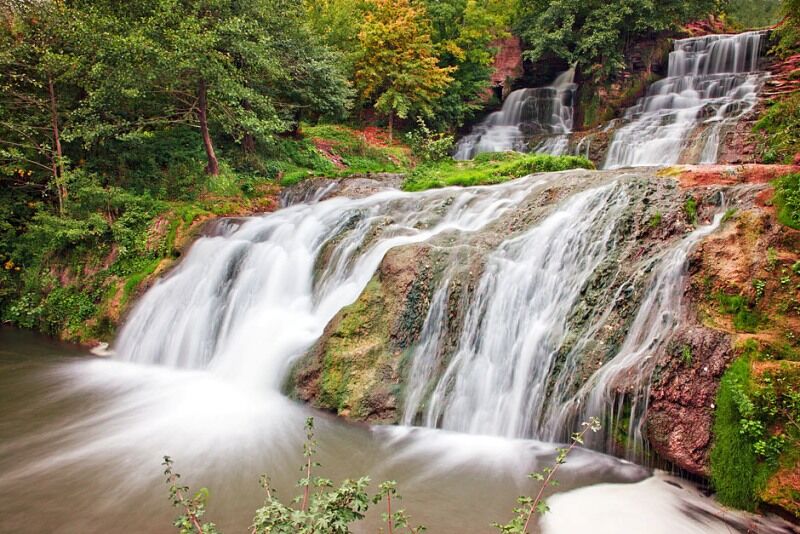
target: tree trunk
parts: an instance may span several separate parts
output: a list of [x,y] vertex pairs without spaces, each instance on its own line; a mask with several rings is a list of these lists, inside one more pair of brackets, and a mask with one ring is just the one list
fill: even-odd
[[205,80],[201,79],[198,89],[198,111],[197,113],[204,145],[207,156],[208,163],[205,170],[208,175],[215,176],[219,176],[219,163],[215,153],[212,140],[209,132],[207,114],[207,88]]
[[394,115],[393,111],[390,111],[388,121],[388,137],[389,145],[393,145],[393,127]]
[[62,147],[61,147],[57,106],[57,102],[54,84],[51,76],[48,76],[48,85],[50,101],[51,115],[51,122],[53,133],[53,140],[55,155],[53,158],[53,171],[59,205],[59,212],[62,216],[64,212],[64,204],[67,193],[65,181],[65,176]]
[[[242,143],[243,149],[246,154],[251,154],[255,152],[256,147],[256,143],[254,135],[250,132],[246,132],[242,139]],[[252,107],[249,101],[245,100],[242,102],[242,106],[246,111],[251,111]]]

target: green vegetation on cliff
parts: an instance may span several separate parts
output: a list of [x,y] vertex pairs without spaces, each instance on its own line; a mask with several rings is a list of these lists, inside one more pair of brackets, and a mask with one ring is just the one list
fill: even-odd
[[732,364],[723,377],[717,397],[714,428],[715,444],[711,456],[712,481],[721,503],[753,511],[761,501],[778,506],[800,517],[800,488],[783,480],[785,469],[790,475],[800,459],[800,369],[797,353],[790,353],[787,360],[780,359],[780,354],[771,348],[761,348],[758,342],[749,339],[743,346],[743,355]]

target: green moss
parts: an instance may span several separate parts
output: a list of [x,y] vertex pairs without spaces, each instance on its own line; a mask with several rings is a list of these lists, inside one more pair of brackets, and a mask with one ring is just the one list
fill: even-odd
[[753,449],[753,441],[740,431],[740,422],[742,418],[737,400],[741,388],[747,388],[750,383],[750,357],[744,356],[733,362],[722,378],[716,400],[715,418],[713,428],[714,442],[711,454],[711,479],[719,500],[724,504],[746,510],[754,510],[758,502],[758,494],[764,486],[770,471],[760,464]]
[[534,173],[560,171],[577,168],[592,169],[593,165],[587,158],[572,156],[555,156],[536,154],[521,154],[511,152],[482,154],[471,161],[458,162],[451,160],[445,160],[420,166],[409,175],[403,185],[403,189],[409,191],[417,191],[450,186],[470,186],[496,184]]
[[734,328],[738,331],[745,332],[755,332],[762,320],[760,315],[757,311],[753,310],[746,298],[740,295],[728,295],[720,292],[716,297],[719,304],[721,312],[732,316]]
[[123,287],[123,293],[121,303],[123,307],[130,301],[130,297],[134,294],[142,282],[155,271],[162,260],[159,258],[150,261],[146,263],[141,270],[128,277]]
[[786,175],[774,182],[775,192],[773,202],[776,207],[778,219],[782,224],[795,229],[800,229],[800,173]]
[[334,332],[325,343],[322,364],[318,403],[321,407],[338,411],[351,410],[359,411],[361,402],[371,383],[379,361],[385,353],[388,342],[388,334],[386,312],[386,299],[380,282],[377,278],[373,278],[357,301],[342,311]]

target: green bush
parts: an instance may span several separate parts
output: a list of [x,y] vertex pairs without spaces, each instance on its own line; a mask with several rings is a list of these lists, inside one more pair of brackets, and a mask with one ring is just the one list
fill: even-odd
[[444,133],[436,133],[430,130],[422,119],[418,118],[418,128],[407,134],[406,139],[413,153],[423,162],[432,162],[442,160],[450,156],[454,143],[454,136]]

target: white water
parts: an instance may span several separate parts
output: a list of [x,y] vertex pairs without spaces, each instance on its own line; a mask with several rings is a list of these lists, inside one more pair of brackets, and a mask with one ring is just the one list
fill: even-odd
[[[721,133],[726,126],[734,124],[757,104],[757,94],[763,82],[763,74],[758,72],[763,32],[749,32],[735,35],[713,35],[676,41],[669,58],[668,77],[651,85],[646,96],[626,112],[626,118],[631,122],[615,133],[603,167],[609,169],[631,166],[664,165],[679,163],[716,163]],[[705,128],[699,140],[691,140],[701,126]],[[688,153],[694,145],[696,154]]]
[[[567,319],[585,282],[612,247],[610,240],[613,228],[628,200],[625,187],[611,184],[575,195],[558,210],[524,234],[505,243],[491,255],[469,310],[459,345],[445,372],[438,380],[425,409],[424,424],[459,431],[520,437],[534,436],[534,426],[546,404],[545,389],[553,358],[563,341]],[[422,392],[434,377],[428,358],[439,350],[429,345],[439,333],[427,331],[438,319],[441,297],[437,296],[414,358],[405,413],[405,422],[410,423],[421,407]]]
[[[566,153],[568,145],[568,135],[573,128],[574,98],[577,87],[574,83],[574,69],[570,69],[558,76],[551,86],[542,88],[522,89],[514,91],[506,98],[501,110],[490,114],[484,121],[474,127],[472,132],[460,139],[454,156],[455,160],[469,160],[479,153],[512,151],[545,153],[557,155]],[[528,141],[532,136],[539,136],[543,138],[536,147],[528,147]]]
[[[270,471],[285,497],[291,496],[301,449],[303,418],[317,415],[323,473],[337,479],[362,474],[399,480],[407,509],[433,532],[486,532],[492,520],[507,521],[515,495],[532,491],[524,475],[554,461],[551,444],[479,434],[527,437],[541,431],[532,423],[549,403],[543,388],[553,352],[564,338],[568,314],[587,278],[616,246],[613,229],[630,199],[632,176],[605,176],[593,187],[560,200],[545,217],[514,234],[492,252],[472,300],[459,350],[428,409],[430,425],[469,431],[470,435],[422,428],[352,426],[314,413],[276,393],[291,362],[318,338],[332,315],[359,295],[388,249],[450,233],[454,238],[477,231],[542,195],[556,182],[577,184],[594,178],[582,171],[531,177],[498,186],[409,194],[393,191],[358,200],[342,199],[291,207],[274,214],[218,225],[212,236],[197,241],[178,269],[152,288],[136,307],[116,344],[118,361],[56,362],[49,367],[0,358],[0,402],[5,414],[0,434],[0,531],[113,532],[134,524],[141,531],[166,531],[173,511],[168,506],[158,464],[161,454],[172,454],[193,486],[206,485],[212,489],[211,519],[243,529],[262,497],[255,482],[259,472]],[[646,483],[626,489],[614,484],[568,492],[589,484],[635,482],[647,475],[638,466],[579,449],[559,472],[560,492],[542,528],[562,534],[583,531],[638,533],[651,520],[670,522],[687,532],[721,531],[724,522],[696,517],[696,503],[718,513],[712,502]],[[669,329],[680,309],[679,283],[685,256],[692,244],[714,229],[713,224],[697,230],[653,260],[653,279],[625,346],[610,364],[623,370],[647,337]],[[446,304],[450,278],[446,275],[436,291],[413,359],[410,386],[436,378],[431,362],[448,319]],[[614,506],[622,502],[628,515],[592,511],[599,492],[614,494]],[[355,532],[375,532],[377,517],[356,528]],[[421,390],[411,404],[426,403],[428,390]],[[645,517],[635,512],[644,497],[649,503]],[[575,527],[589,517],[592,528]],[[612,383],[599,373],[596,383]]]
[[[556,386],[556,393],[550,400],[543,434],[553,439],[563,435],[563,430],[576,422],[594,416],[601,417],[607,430],[617,428],[617,423],[626,416],[628,420],[625,448],[629,458],[645,461],[646,442],[643,430],[651,380],[657,357],[683,317],[683,293],[687,258],[692,248],[718,228],[724,213],[718,213],[712,222],[695,230],[680,241],[678,245],[653,258],[644,267],[644,272],[652,272],[647,290],[622,345],[613,358],[594,373],[571,399],[565,402],[560,397],[562,383]],[[581,352],[597,330],[592,330],[578,343],[570,356],[580,358]],[[598,447],[609,451],[614,449],[614,435],[611,431],[603,433],[606,441]],[[616,388],[623,385],[625,393],[620,393]],[[627,400],[629,413],[623,414]],[[603,327],[602,321],[596,327]]]
[[[480,229],[532,194],[545,181],[528,179],[490,188],[447,189],[417,194],[389,191],[358,200],[337,198],[324,202],[290,207],[276,213],[231,225],[220,236],[203,238],[196,242],[177,270],[150,289],[134,309],[115,345],[118,360],[196,369],[207,368],[238,383],[279,390],[289,365],[315,342],[338,310],[355,301],[375,272],[384,255],[390,248],[425,241],[444,232],[470,232]],[[317,263],[324,249],[330,257],[321,267]]]

